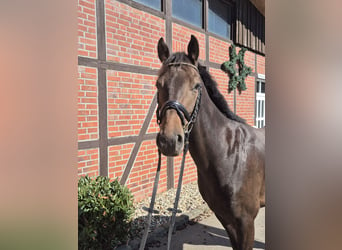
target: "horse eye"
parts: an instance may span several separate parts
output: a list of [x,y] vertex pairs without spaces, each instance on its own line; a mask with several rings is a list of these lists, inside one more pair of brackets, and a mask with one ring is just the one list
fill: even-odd
[[195,90],[194,91],[199,89],[201,85],[199,84],[201,83],[197,83],[193,89],[191,90]]

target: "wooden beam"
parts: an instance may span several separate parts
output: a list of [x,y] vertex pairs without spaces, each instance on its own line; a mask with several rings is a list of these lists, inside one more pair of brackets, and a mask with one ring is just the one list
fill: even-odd
[[250,1],[259,11],[264,17],[265,15],[265,0],[250,0]]

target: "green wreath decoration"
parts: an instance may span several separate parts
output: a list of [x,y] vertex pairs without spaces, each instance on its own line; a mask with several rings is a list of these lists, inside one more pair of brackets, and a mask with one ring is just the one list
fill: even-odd
[[[236,47],[233,43],[229,49],[229,61],[227,61],[221,64],[221,70],[227,73],[229,77],[228,91],[229,93],[233,90],[237,88],[238,88],[239,92],[240,95],[242,90],[243,91],[247,89],[245,82],[245,78],[252,72],[252,68],[247,66],[244,62],[244,55],[247,49],[242,47],[238,54],[236,54]],[[235,65],[238,64],[238,70],[239,74],[237,76],[237,71]]]

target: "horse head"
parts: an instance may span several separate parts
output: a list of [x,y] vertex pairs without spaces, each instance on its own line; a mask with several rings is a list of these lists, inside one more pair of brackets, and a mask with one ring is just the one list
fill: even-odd
[[191,130],[193,123],[196,119],[199,107],[202,81],[197,68],[199,52],[199,45],[197,39],[193,35],[188,45],[187,54],[180,52],[175,53],[170,56],[168,47],[161,37],[158,43],[158,57],[163,64],[159,72],[156,83],[158,100],[157,118],[160,130],[157,136],[157,145],[162,154],[169,156],[176,156],[180,154],[184,148],[185,138]]

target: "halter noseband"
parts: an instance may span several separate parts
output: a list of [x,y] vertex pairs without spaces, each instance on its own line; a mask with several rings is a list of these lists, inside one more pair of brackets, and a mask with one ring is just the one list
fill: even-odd
[[[158,105],[156,112],[157,120],[158,125],[160,125],[163,118],[164,117],[167,110],[172,109],[176,110],[177,113],[182,123],[184,131],[189,134],[196,120],[199,111],[201,98],[201,85],[199,84],[194,88],[198,89],[198,93],[195,105],[191,115],[189,113],[186,109],[182,104],[175,100],[170,100],[165,103],[160,109]],[[178,63],[171,63],[167,64],[167,66],[180,65],[185,65],[193,67],[198,73],[198,70],[196,66],[192,64],[188,63],[180,62],[176,62]],[[185,123],[185,118],[189,122]]]

